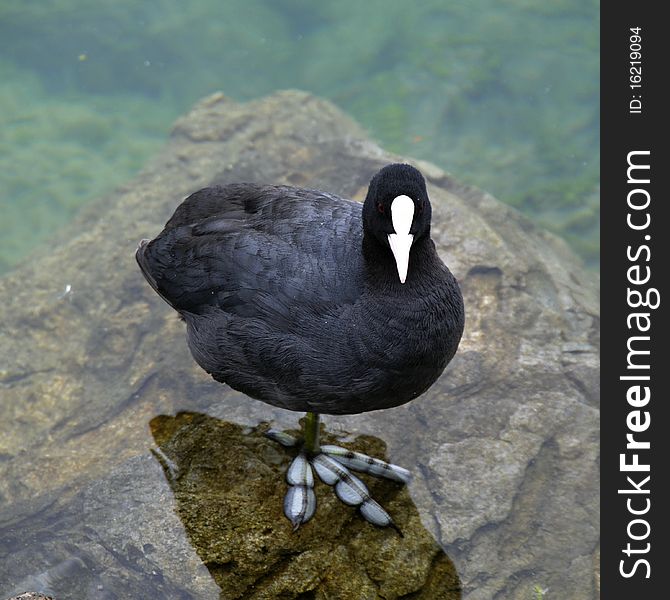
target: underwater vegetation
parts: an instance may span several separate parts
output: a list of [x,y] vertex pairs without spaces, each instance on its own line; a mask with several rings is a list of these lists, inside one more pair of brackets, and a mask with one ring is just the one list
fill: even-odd
[[241,101],[287,88],[300,88],[330,99],[361,122],[381,145],[397,153],[433,161],[463,182],[480,186],[565,238],[590,266],[597,267],[599,230],[599,6],[598,2],[519,0],[505,2],[428,0],[411,6],[399,1],[316,3],[305,0],[199,1],[149,0],[96,5],[79,0],[33,1],[5,0],[0,5],[0,163],[0,272],[6,270],[67,220],[83,203],[109,192],[135,174],[166,140],[172,121],[201,97],[218,89]]

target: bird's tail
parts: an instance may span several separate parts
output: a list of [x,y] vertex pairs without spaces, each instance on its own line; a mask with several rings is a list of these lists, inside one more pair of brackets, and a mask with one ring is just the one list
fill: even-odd
[[148,262],[145,256],[145,253],[147,246],[151,240],[147,239],[141,239],[135,253],[136,260],[145,278],[155,292],[165,299],[163,295],[159,290],[156,282],[149,269]]

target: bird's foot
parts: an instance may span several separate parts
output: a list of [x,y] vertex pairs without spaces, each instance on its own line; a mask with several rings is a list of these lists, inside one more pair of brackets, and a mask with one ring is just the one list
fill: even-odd
[[[380,527],[391,526],[402,534],[386,511],[371,497],[368,489],[364,482],[351,472],[351,470],[367,473],[373,476],[382,477],[406,484],[411,480],[411,474],[407,469],[336,445],[323,445],[314,453],[309,453],[302,448],[289,467],[286,478],[289,488],[284,500],[284,513],[291,522],[295,530],[312,518],[316,509],[316,496],[314,492],[314,470],[322,481],[328,485],[333,486],[337,497],[344,503],[358,508],[362,516],[369,522]],[[271,429],[266,432],[266,436],[286,447],[301,447],[301,440],[284,432]]]

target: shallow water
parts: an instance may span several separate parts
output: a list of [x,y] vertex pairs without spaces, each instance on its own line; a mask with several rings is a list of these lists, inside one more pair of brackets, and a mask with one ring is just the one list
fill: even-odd
[[300,88],[330,99],[362,123],[384,147],[407,156],[426,159],[518,208],[549,229],[562,233],[591,266],[598,265],[599,155],[599,107],[598,2],[565,0],[549,3],[527,0],[500,3],[492,0],[422,2],[408,10],[405,1],[316,3],[299,1],[166,2],[155,0],[94,5],[76,0],[43,3],[11,0],[0,3],[0,271],[7,269],[69,219],[80,206],[130,179],[165,141],[173,120],[199,98],[218,89],[241,101],[281,89]]

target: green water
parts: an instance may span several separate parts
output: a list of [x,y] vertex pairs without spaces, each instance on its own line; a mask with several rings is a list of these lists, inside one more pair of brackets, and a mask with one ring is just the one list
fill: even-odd
[[465,182],[475,184],[523,211],[542,225],[564,236],[589,265],[597,268],[599,229],[599,4],[594,1],[489,0],[404,2],[343,0],[330,2],[252,0],[238,1],[150,0],[95,3],[78,0],[1,0],[0,13],[0,272],[8,270],[71,218],[79,206],[130,179],[166,140],[172,121],[199,98],[218,89],[241,101],[285,88],[300,88],[328,98],[358,119],[383,146],[398,153],[430,160]]

